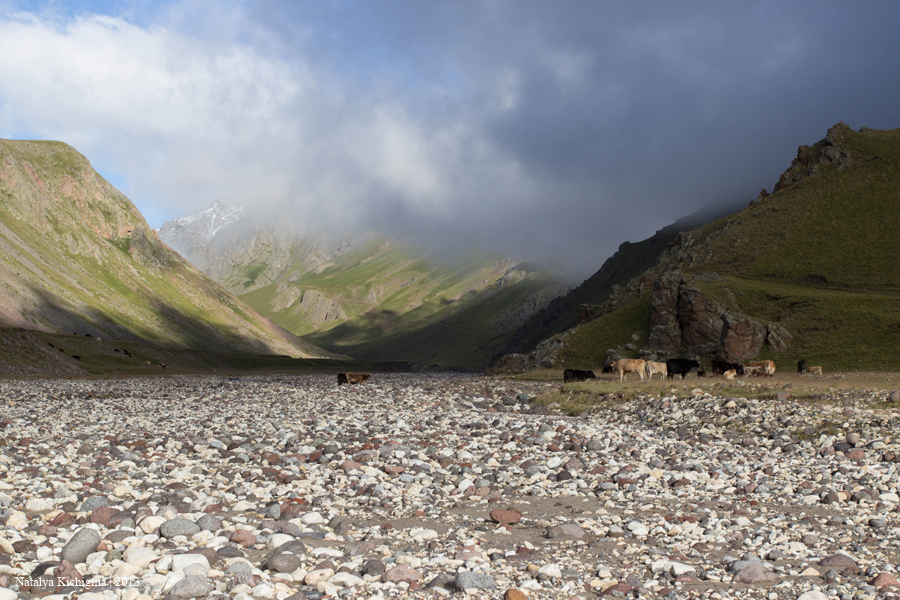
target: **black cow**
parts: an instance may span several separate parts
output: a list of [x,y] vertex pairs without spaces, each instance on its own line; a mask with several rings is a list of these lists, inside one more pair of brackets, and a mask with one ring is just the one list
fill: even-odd
[[804,375],[806,374],[808,369],[807,365],[807,361],[805,359],[801,359],[797,364],[798,368],[798,374]]
[[673,380],[675,374],[679,374],[684,378],[691,369],[695,368],[699,369],[699,364],[696,360],[688,359],[671,359],[666,362],[668,377]]
[[744,370],[742,365],[738,363],[730,363],[726,361],[713,359],[711,362],[712,370],[714,374],[719,375],[723,374],[729,370],[735,370],[737,375],[744,375]]
[[348,382],[347,374],[345,373],[338,373],[337,376],[337,382],[338,386],[342,385],[343,384],[347,384]]
[[606,361],[602,370],[602,373],[607,374],[612,373],[612,365],[615,361],[608,357]]
[[584,381],[590,379],[596,379],[595,374],[589,370],[584,370],[566,369],[564,372],[564,382],[567,383]]

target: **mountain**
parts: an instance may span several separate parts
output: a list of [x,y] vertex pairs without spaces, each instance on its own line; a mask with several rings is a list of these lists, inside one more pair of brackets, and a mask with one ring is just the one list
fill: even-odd
[[746,203],[736,204],[732,202],[713,205],[699,210],[659,230],[651,237],[636,243],[624,242],[612,256],[606,260],[599,270],[581,284],[564,295],[556,298],[519,328],[511,337],[497,357],[512,353],[525,353],[533,351],[539,343],[591,319],[595,305],[599,305],[607,301],[617,286],[622,286],[652,267],[679,234],[740,210]]
[[839,122],[817,144],[800,146],[796,158],[778,180],[771,195],[764,190],[746,209],[698,228],[680,233],[652,267],[615,290],[604,304],[591,311],[592,320],[560,336],[542,348],[545,364],[595,367],[603,363],[610,348],[614,354],[663,358],[678,355],[744,360],[755,357],[771,359],[784,368],[802,358],[827,370],[896,369],[900,346],[900,257],[896,247],[896,233],[900,228],[900,130],[854,130]]
[[513,331],[568,288],[542,269],[516,259],[490,257],[474,251],[451,260],[438,258],[416,245],[372,233],[353,234],[305,230],[293,224],[296,219],[262,220],[247,215],[220,228],[238,209],[234,203],[219,201],[200,213],[163,224],[159,236],[253,308],[285,328],[322,347],[363,360],[405,361],[419,368],[481,368],[501,348]]
[[280,354],[301,357],[330,355],[263,318],[161,242],[132,203],[95,172],[86,158],[61,142],[0,140],[0,326],[114,339],[149,342],[156,345],[235,354]]

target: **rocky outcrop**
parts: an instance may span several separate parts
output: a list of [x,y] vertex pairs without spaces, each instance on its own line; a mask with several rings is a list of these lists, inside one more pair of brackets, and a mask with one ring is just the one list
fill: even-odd
[[552,300],[566,294],[569,290],[568,286],[552,283],[542,287],[528,295],[520,305],[503,313],[494,323],[494,329],[498,331],[504,331],[520,327],[531,319],[536,314],[549,304]]
[[728,310],[716,301],[710,299],[699,289],[689,284],[679,271],[665,273],[654,281],[651,299],[651,326],[648,345],[650,351],[659,351],[672,354],[684,349],[689,354],[709,356],[731,361],[741,361],[756,357],[766,342],[773,351],[784,351],[793,337],[783,327],[772,325],[764,326],[754,319]]
[[294,310],[295,314],[304,313],[306,317],[309,321],[317,326],[326,322],[346,319],[346,314],[340,304],[328,297],[318,290],[311,289],[304,291],[299,305]]
[[792,162],[790,167],[783,173],[774,188],[773,193],[786,189],[807,178],[817,174],[820,166],[831,164],[837,164],[842,168],[855,164],[860,161],[853,157],[844,144],[845,135],[853,132],[851,128],[843,122],[839,122],[829,129],[825,139],[821,140],[812,146],[801,145],[798,149],[797,156]]

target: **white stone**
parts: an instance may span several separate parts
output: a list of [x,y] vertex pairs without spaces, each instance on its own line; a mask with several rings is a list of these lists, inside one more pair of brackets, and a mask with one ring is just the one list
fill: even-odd
[[185,579],[185,575],[182,573],[172,571],[174,572],[170,572],[166,578],[161,590],[162,595],[166,594],[181,580]]
[[254,598],[258,600],[270,600],[274,597],[275,593],[275,589],[266,583],[262,583],[252,588],[250,595]]
[[55,509],[53,500],[48,498],[39,498],[30,498],[25,505],[25,510],[29,512],[39,513],[40,514],[47,513]]
[[127,563],[143,568],[147,568],[155,560],[159,558],[159,554],[151,548],[138,546],[140,547],[129,547],[123,554],[123,560]]
[[7,588],[0,588],[0,600],[18,600],[18,594],[14,591]]
[[327,582],[335,573],[333,569],[326,568],[310,571],[303,580],[305,584],[314,586],[321,582]]
[[294,537],[289,535],[280,533],[272,534],[267,542],[267,548],[271,551],[273,551],[280,546],[284,544],[294,540]]
[[138,525],[141,531],[147,534],[152,533],[160,527],[166,520],[164,517],[152,515],[144,518]]
[[561,570],[559,566],[555,564],[549,564],[541,566],[538,570],[538,574],[541,575],[542,574],[549,578],[555,578],[560,579],[562,576]]
[[187,567],[191,565],[198,565],[202,568],[204,576],[209,570],[210,566],[207,558],[200,554],[179,554],[173,556],[172,565],[171,569],[175,572],[184,572]]
[[306,525],[315,524],[323,524],[328,522],[319,512],[309,512],[300,517],[301,522]]
[[328,583],[340,587],[355,587],[364,583],[365,583],[363,579],[348,572],[340,572],[328,579]]

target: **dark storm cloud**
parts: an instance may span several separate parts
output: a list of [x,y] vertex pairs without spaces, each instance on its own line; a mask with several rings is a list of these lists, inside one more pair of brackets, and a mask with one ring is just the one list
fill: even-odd
[[[68,106],[37,109],[31,100],[59,90],[31,84],[45,57],[0,67],[0,134],[24,120],[36,131],[63,134],[110,158],[109,167],[124,172],[132,195],[166,216],[181,216],[224,194],[307,222],[381,229],[449,250],[474,246],[557,262],[584,276],[596,269],[623,240],[640,240],[677,218],[715,202],[751,201],[763,186],[769,190],[801,144],[815,143],[837,121],[877,128],[900,128],[897,3],[780,2],[509,2],[343,2],[173,3],[131,22],[86,18],[51,23],[35,17],[20,38],[82,49],[97,39],[109,40],[111,66],[132,74],[126,83],[87,71],[83,77],[103,89],[102,112],[91,112],[92,99],[67,86]],[[1,23],[9,33],[23,32],[22,18]]]

